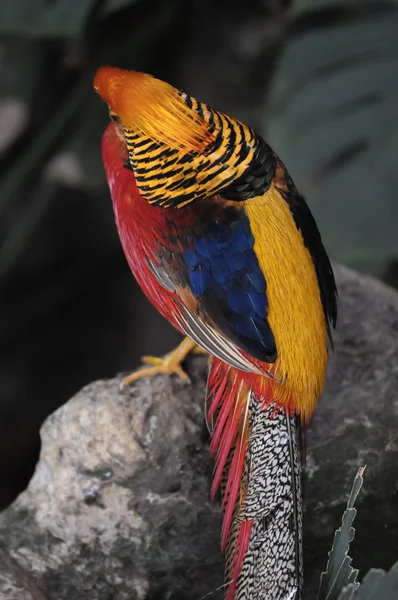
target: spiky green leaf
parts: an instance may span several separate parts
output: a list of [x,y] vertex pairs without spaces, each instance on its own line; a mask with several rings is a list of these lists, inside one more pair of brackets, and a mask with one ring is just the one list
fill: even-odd
[[[334,543],[330,552],[326,570],[321,576],[318,600],[338,600],[340,594],[344,587],[350,584],[355,590],[359,585],[356,581],[358,571],[353,569],[351,565],[352,560],[348,555],[349,548],[350,544],[354,538],[355,530],[352,526],[354,520],[357,512],[354,506],[355,502],[363,483],[363,477],[364,467],[358,470],[352,487],[346,510],[343,515],[342,521],[342,525],[335,533]],[[350,599],[349,595],[344,600]]]

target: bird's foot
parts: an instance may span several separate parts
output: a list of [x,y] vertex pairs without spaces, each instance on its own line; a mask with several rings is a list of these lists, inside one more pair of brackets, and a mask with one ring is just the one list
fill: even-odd
[[186,337],[174,350],[163,358],[151,356],[143,356],[142,359],[144,363],[152,366],[135,371],[123,379],[121,385],[122,389],[133,382],[144,377],[151,377],[160,373],[169,375],[176,374],[182,381],[190,382],[189,376],[183,369],[181,365],[189,353],[205,353],[205,351],[198,347],[190,338]]

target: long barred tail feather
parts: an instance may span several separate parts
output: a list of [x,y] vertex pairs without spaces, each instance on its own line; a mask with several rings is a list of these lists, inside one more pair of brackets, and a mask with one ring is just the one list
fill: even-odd
[[[303,577],[302,534],[301,465],[297,440],[297,418],[291,415],[284,409],[276,411],[274,406],[263,407],[253,396],[251,400],[252,428],[250,442],[246,459],[250,466],[250,474],[244,502],[237,517],[238,521],[252,523],[250,539],[231,600],[297,600],[301,599]],[[233,547],[226,552],[237,552]]]
[[301,465],[297,435],[298,418],[285,409],[276,407],[271,398],[268,402],[245,389],[238,377],[239,385],[235,387],[234,370],[215,358],[209,372],[208,391],[212,399],[209,411],[209,418],[216,418],[210,450],[217,456],[212,494],[221,486],[222,504],[224,515],[222,545],[226,552],[225,581],[229,583],[225,600],[300,600],[302,587],[302,528]]

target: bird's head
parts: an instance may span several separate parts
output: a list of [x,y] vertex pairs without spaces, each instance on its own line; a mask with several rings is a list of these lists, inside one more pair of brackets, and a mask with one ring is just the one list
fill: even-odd
[[96,73],[94,81],[94,88],[109,107],[111,118],[120,123],[125,132],[137,133],[146,136],[156,142],[187,153],[204,153],[214,139],[204,118],[199,115],[187,105],[184,95],[172,86],[148,74],[111,67],[101,67]]
[[125,143],[130,166],[135,175],[136,182],[142,196],[153,205],[181,207],[195,200],[215,196],[245,171],[249,164],[255,149],[253,132],[238,122],[213,110],[170,85],[148,74],[111,67],[101,67],[95,75],[94,88],[108,105],[111,118],[115,120],[119,136]]

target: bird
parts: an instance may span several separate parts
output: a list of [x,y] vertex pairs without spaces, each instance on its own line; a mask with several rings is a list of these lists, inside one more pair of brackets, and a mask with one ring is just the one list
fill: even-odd
[[206,406],[211,436],[210,453],[215,459],[211,497],[221,488],[222,524],[222,549],[225,553],[226,600],[284,600],[301,597],[302,579],[301,530],[301,485],[296,432],[299,424],[309,421],[325,383],[328,357],[337,316],[337,290],[331,264],[309,206],[300,194],[281,159],[254,129],[149,74],[104,65],[95,74],[93,87],[108,106],[110,121],[102,137],[102,157],[120,240],[131,271],[151,303],[185,337],[179,346],[164,358],[144,357],[149,366],[124,379],[126,385],[139,378],[167,372],[188,379],[181,363],[191,351],[205,351],[210,357]]

